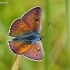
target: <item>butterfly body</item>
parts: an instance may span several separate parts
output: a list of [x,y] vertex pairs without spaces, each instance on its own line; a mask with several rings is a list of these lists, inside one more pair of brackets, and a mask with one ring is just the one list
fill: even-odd
[[28,44],[35,43],[36,41],[40,41],[41,40],[41,36],[40,36],[36,34],[26,34],[28,35],[24,35],[14,38],[13,41],[19,41],[25,43],[30,43]]
[[16,54],[20,55],[24,55],[26,57],[34,60],[38,60],[38,61],[43,59],[44,55],[44,54],[41,41],[40,40],[44,37],[40,36],[39,35],[41,27],[41,22],[40,24],[41,18],[41,11],[40,7],[36,7],[30,10],[25,14],[24,13],[24,17],[23,15],[22,18],[15,20],[12,24],[10,28],[9,36],[16,37],[14,38],[10,41],[8,41],[10,49]]

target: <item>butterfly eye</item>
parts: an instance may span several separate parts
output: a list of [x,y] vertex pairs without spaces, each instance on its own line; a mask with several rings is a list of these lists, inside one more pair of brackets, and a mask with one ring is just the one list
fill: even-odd
[[44,37],[43,36],[39,36],[40,40]]

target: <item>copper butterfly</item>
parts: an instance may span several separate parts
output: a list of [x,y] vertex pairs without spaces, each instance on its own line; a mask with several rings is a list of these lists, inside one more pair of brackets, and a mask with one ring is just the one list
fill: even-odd
[[30,59],[37,60],[42,60],[44,56],[44,54],[41,41],[40,41],[42,38],[43,37],[39,35],[41,27],[41,20],[42,12],[40,7],[35,7],[30,10],[20,18],[14,21],[11,26],[9,32],[9,36],[15,37],[10,41],[8,41],[10,48],[14,53],[19,55],[23,55],[28,58]]

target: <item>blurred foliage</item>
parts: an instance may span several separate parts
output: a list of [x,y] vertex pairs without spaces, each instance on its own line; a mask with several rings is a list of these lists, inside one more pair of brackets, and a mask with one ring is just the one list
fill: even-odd
[[[44,70],[48,69],[46,68],[49,63],[49,70],[70,70],[69,67],[69,54],[70,56],[68,49],[69,51],[68,46],[68,38],[67,25],[66,10],[66,5],[65,0],[52,0],[50,3],[50,23],[52,24],[50,24],[42,35],[44,36],[44,38],[42,41],[44,50],[45,53],[44,58],[41,62],[37,62],[29,60],[26,58],[22,57],[21,60],[20,70]],[[42,10],[42,31],[48,23],[45,22],[49,20],[46,20],[47,8],[49,8],[48,6],[46,9],[46,2],[48,1],[44,0],[34,0],[36,1],[32,0],[0,0],[0,70],[10,70],[10,69],[12,66],[12,64],[16,56],[13,54],[9,48],[7,41],[11,38],[8,37],[9,28],[11,24],[15,19],[20,18],[21,18],[22,15],[27,11],[33,7],[38,6],[40,6]],[[46,42],[46,41],[44,43],[44,39],[48,41],[52,43],[52,46],[51,46],[47,43]],[[50,46],[50,51],[49,54],[46,54],[48,50],[44,49],[47,47],[48,49]],[[48,62],[46,62],[47,57],[48,58],[50,58],[50,63]],[[47,34],[51,34],[50,36]],[[48,57],[45,56],[48,55]],[[4,3],[1,3],[2,2]]]

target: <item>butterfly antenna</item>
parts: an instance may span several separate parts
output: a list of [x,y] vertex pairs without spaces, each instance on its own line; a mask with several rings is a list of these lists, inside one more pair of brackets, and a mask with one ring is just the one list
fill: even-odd
[[47,41],[48,44],[52,45],[53,44]]
[[[43,31],[42,30],[40,34],[44,32],[50,23],[50,21],[46,27],[45,27]],[[45,40],[45,38],[43,38],[45,41],[46,42],[51,45],[53,44]]]
[[44,32],[50,23],[50,21],[46,27],[45,27],[43,31],[42,30],[40,34]]
[[42,39],[46,41],[44,42],[46,42],[51,45],[53,44],[48,41],[47,42],[45,38]]

